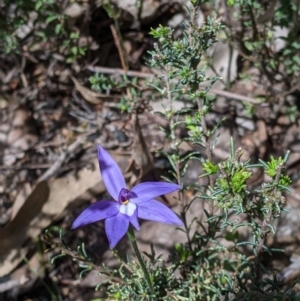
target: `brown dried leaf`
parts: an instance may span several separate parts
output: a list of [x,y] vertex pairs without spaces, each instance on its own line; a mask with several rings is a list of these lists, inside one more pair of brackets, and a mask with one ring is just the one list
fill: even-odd
[[13,220],[18,212],[25,202],[25,201],[31,193],[32,192],[32,188],[30,184],[27,181],[17,195],[12,207],[11,220]]
[[85,99],[89,102],[94,104],[98,104],[102,103],[102,100],[98,98],[107,98],[107,95],[99,93],[97,93],[87,88],[80,84],[78,80],[72,76],[71,77],[76,89],[82,96]]

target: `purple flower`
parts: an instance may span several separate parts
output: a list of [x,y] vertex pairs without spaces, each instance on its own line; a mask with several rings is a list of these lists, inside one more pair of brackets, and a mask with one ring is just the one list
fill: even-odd
[[126,189],[125,181],[120,169],[111,156],[100,146],[98,146],[98,159],[103,181],[109,193],[115,201],[104,200],[96,202],[83,211],[77,218],[72,225],[72,229],[105,219],[105,228],[111,250],[120,240],[126,234],[130,222],[138,231],[140,228],[138,218],[182,226],[183,224],[177,215],[166,206],[155,200],[153,198],[179,190],[180,186],[172,183],[162,182],[146,182],[137,185],[130,190]]

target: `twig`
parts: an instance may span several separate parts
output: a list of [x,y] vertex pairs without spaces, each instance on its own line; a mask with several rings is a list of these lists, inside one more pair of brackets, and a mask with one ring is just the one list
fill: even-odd
[[115,75],[117,75],[121,76],[126,74],[126,75],[131,77],[148,78],[153,78],[156,76],[153,74],[140,72],[138,71],[134,71],[130,70],[126,71],[122,69],[118,68],[112,68],[97,66],[89,66],[86,68],[90,71],[100,73]]
[[[136,71],[129,71],[131,70],[125,71],[124,70],[117,68],[111,68],[96,66],[88,66],[87,69],[93,72],[97,72],[106,74],[119,75],[125,75],[133,77],[146,78],[153,79],[157,77],[157,74],[154,74]],[[250,97],[227,91],[211,88],[208,92],[236,100],[244,101],[249,102],[253,104],[260,104],[260,103],[257,99]]]
[[[132,171],[133,163],[136,163],[137,167],[139,170],[138,179],[141,179],[142,176],[153,168],[153,162],[152,156],[146,145],[144,137],[142,133],[141,128],[139,124],[138,111],[134,110],[131,117],[133,128],[134,137],[131,151],[132,159],[127,168],[127,172]],[[119,25],[117,19],[115,19],[115,27],[112,25],[110,26],[114,39],[115,44],[118,50],[119,55],[123,70],[121,70],[122,73],[127,75],[128,69],[128,60],[126,52],[123,44],[123,40],[119,29]],[[134,98],[129,88],[126,86],[126,92],[129,99],[134,103]],[[136,180],[133,176],[131,179],[131,184]]]
[[110,24],[110,28],[114,39],[115,46],[117,47],[121,63],[123,70],[126,71],[128,70],[128,62],[126,54],[125,56],[125,51],[124,46],[122,42],[120,32],[116,30],[118,29],[117,21],[115,21],[115,25],[117,26],[111,25]]
[[82,145],[83,139],[84,138],[80,137],[74,142],[70,145],[69,146],[67,150],[60,155],[60,156],[54,163],[37,181],[37,183],[48,179],[54,175],[63,164],[67,157],[74,152],[76,148],[78,148],[81,143]]
[[243,101],[245,101],[254,104],[259,104],[262,102],[260,102],[254,98],[234,93],[228,91],[220,90],[212,88],[211,88],[208,93],[211,93],[226,97],[227,98]]
[[300,90],[300,82],[299,82],[293,86],[288,90],[279,94],[279,97],[283,97],[283,98],[290,94],[291,94],[297,90]]
[[28,169],[43,169],[48,168],[52,166],[52,164],[48,163],[44,164],[36,164],[18,165],[0,165],[0,170],[11,170]]

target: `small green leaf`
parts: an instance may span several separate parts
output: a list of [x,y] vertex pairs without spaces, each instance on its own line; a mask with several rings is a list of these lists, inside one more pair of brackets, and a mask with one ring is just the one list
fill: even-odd
[[70,35],[70,39],[78,39],[79,37],[79,33],[75,32],[72,32]]
[[61,32],[62,26],[62,24],[58,23],[60,24],[56,24],[55,29],[55,34],[57,35]]
[[279,182],[279,184],[283,186],[287,186],[291,184],[292,182],[292,181],[288,175],[281,175]]
[[78,50],[77,46],[73,46],[71,49],[72,54],[75,56],[77,56],[78,52]]
[[283,53],[284,57],[286,55],[288,55],[292,53],[292,50],[288,48],[284,50]]
[[203,169],[206,173],[211,174],[217,173],[219,171],[219,167],[208,160],[207,159],[205,163],[203,163]]
[[295,49],[300,50],[300,43],[296,42],[293,42],[292,45]]
[[246,180],[250,178],[252,173],[250,172],[245,171],[244,168],[234,173],[231,179],[231,183],[233,191],[237,193],[239,193],[244,189],[246,188]]
[[219,178],[215,181],[217,181],[217,183],[223,191],[228,191],[229,189],[228,182],[223,178]]
[[114,294],[114,298],[117,300],[121,299],[121,297],[122,297],[120,292],[117,292]]
[[244,44],[246,48],[250,51],[253,51],[254,47],[253,48],[253,43],[252,43],[248,41],[244,41]]
[[82,48],[78,48],[79,52],[79,54],[83,56],[83,54],[84,56],[86,52],[86,48],[80,47]]
[[74,60],[74,58],[73,57],[69,57],[66,62],[68,63],[72,63]]
[[35,5],[35,10],[38,11],[41,7],[43,3],[42,1],[38,1]]
[[54,14],[49,16],[48,16],[46,20],[47,25],[48,24],[57,19],[58,17],[58,16]]
[[283,163],[283,161],[281,157],[277,158],[279,159],[275,159],[272,155],[271,158],[269,162],[267,162],[267,167],[265,171],[267,175],[268,175],[273,178],[276,176],[279,165],[279,164]]

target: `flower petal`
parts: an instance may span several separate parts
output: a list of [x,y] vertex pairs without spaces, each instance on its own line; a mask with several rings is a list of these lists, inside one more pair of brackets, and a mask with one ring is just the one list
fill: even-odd
[[173,192],[182,188],[180,186],[176,184],[165,182],[145,182],[140,184],[139,184],[132,188],[131,191],[134,194],[136,194],[136,197],[130,199],[135,203],[138,204],[145,202],[158,196],[159,196]]
[[180,225],[178,226],[183,226],[183,224],[179,217],[170,209],[168,207],[161,203],[155,200],[150,200],[146,203],[142,203],[138,204],[138,217],[142,219],[171,224]]
[[138,214],[136,209],[133,214],[134,215],[129,216],[128,218],[130,222],[134,227],[136,230],[140,230],[140,227],[138,219]]
[[131,216],[133,215],[136,210],[137,205],[136,204],[132,202],[128,202],[128,204],[124,204],[120,205],[119,212],[126,215],[130,217]]
[[109,243],[111,249],[113,249],[116,245],[123,237],[127,231],[128,230],[129,222],[128,218],[121,213],[118,214],[112,217],[105,220],[105,229],[106,233]]
[[123,176],[119,167],[110,155],[99,145],[97,146],[98,150],[98,159],[102,178],[107,190],[114,200],[118,200],[119,193],[121,189],[126,187],[125,181]]
[[115,215],[119,212],[119,206],[116,202],[110,201],[99,201],[91,205],[80,214],[73,223],[71,229],[74,229],[91,223],[99,221],[103,219],[111,217]]

